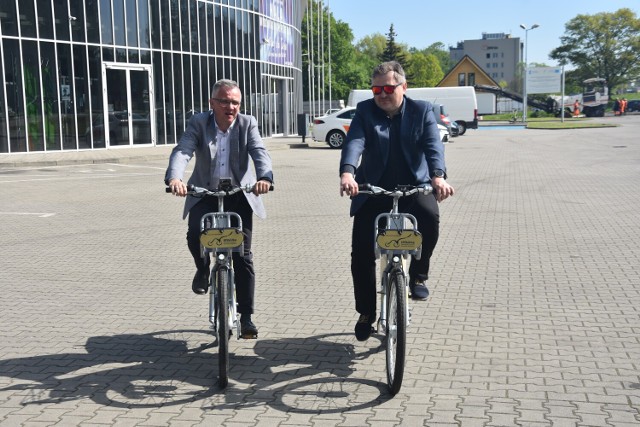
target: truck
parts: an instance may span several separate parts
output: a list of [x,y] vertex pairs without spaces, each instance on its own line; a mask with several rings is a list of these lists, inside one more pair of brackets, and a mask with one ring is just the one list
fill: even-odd
[[583,90],[582,94],[570,95],[564,97],[560,96],[551,96],[557,104],[562,106],[562,110],[569,116],[577,99],[581,107],[581,112],[587,117],[603,117],[609,100],[608,89],[605,78],[590,78],[583,81]]
[[[407,97],[418,100],[423,100],[444,105],[451,119],[457,123],[459,130],[459,135],[465,134],[467,128],[477,129],[478,125],[478,105],[475,91],[473,87],[469,86],[462,86],[458,87],[416,88],[408,88],[406,92]],[[362,90],[352,90],[349,95],[348,99],[347,106],[355,107],[359,102],[373,97],[371,89],[364,89]]]

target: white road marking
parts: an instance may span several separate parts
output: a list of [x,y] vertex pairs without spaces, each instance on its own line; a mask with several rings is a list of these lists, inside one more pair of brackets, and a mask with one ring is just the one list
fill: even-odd
[[0,168],[0,183],[13,183],[43,181],[61,181],[78,180],[77,174],[82,174],[84,179],[122,178],[127,177],[150,176],[158,175],[156,172],[121,172],[121,170],[136,168],[163,172],[167,169],[163,167],[130,164],[100,163],[95,164],[65,165],[38,167],[30,167],[6,169],[7,172],[24,171],[31,171],[35,172],[45,169],[66,169],[66,175],[60,176],[55,176],[39,174],[29,175],[8,175],[3,174]]
[[0,215],[34,215],[39,217],[44,218],[50,217],[56,215],[56,213],[39,213],[19,212],[0,212]]

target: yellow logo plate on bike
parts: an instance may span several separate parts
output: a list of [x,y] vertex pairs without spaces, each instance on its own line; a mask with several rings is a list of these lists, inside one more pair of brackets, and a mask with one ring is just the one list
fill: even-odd
[[243,244],[244,236],[240,230],[235,228],[223,228],[221,229],[208,229],[203,231],[200,236],[200,242],[205,248],[214,249],[229,249],[238,247]]
[[412,230],[387,230],[378,234],[376,241],[379,247],[385,250],[401,250],[410,251],[417,250],[422,244],[422,236],[418,231]]

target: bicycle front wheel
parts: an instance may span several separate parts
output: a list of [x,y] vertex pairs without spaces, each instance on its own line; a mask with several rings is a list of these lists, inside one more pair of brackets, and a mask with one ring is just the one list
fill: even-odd
[[218,295],[216,308],[218,317],[217,322],[219,346],[219,353],[218,357],[219,365],[219,386],[224,389],[228,384],[229,360],[229,325],[228,296],[228,287],[229,271],[227,267],[221,266],[217,271],[217,285]]
[[404,370],[406,347],[406,305],[407,303],[405,277],[401,270],[395,270],[390,273],[388,286],[387,309],[387,318],[385,344],[386,344],[386,359],[387,381],[390,392],[393,396],[398,393],[402,384]]

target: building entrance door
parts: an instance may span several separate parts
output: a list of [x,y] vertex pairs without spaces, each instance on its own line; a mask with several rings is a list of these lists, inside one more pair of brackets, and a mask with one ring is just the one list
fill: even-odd
[[284,110],[284,98],[286,95],[284,88],[284,80],[275,78],[269,76],[265,78],[263,88],[265,92],[263,96],[263,107],[262,105],[264,127],[266,127],[265,131],[265,135],[270,136],[276,136],[283,135],[284,123],[283,124]]
[[155,124],[155,118],[151,111],[154,104],[151,66],[104,63],[103,70],[103,86],[106,93],[104,109],[105,113],[104,122],[104,131],[107,147],[124,146],[155,145],[156,141]]

